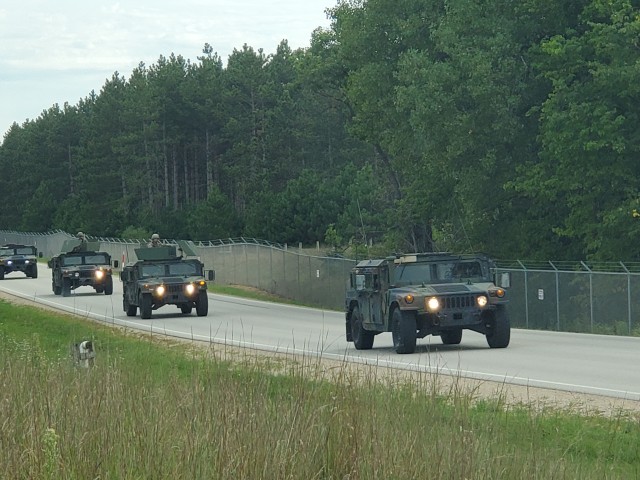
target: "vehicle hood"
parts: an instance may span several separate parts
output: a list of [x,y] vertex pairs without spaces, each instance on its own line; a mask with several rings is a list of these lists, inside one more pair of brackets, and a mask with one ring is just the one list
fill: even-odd
[[152,277],[141,279],[140,278],[139,283],[156,284],[165,284],[167,285],[176,284],[193,283],[203,281],[205,277],[199,276],[172,276],[170,277]]
[[398,287],[393,289],[394,293],[402,295],[409,294],[426,296],[437,295],[450,295],[476,293],[483,293],[493,286],[493,283],[489,282],[484,282],[482,283],[449,283],[422,285],[408,286]]

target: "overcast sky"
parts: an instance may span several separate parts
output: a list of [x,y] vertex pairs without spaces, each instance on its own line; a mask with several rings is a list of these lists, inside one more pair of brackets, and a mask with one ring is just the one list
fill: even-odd
[[172,53],[196,61],[205,43],[209,43],[225,62],[234,48],[240,49],[245,43],[257,50],[261,47],[267,55],[274,52],[281,40],[287,39],[292,49],[309,46],[312,31],[318,27],[328,28],[330,23],[325,14],[326,8],[335,6],[337,0],[183,0],[177,1],[149,0],[0,0],[0,141],[13,122],[21,124],[27,119],[34,119],[56,102],[61,106],[66,102],[74,105],[94,89],[97,93],[116,70],[127,78],[140,62],[150,65],[156,63],[160,55],[168,56]]

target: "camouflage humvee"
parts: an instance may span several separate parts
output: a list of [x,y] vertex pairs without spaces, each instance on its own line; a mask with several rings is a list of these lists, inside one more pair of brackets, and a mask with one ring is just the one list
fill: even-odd
[[[184,258],[176,253],[176,246],[162,246],[158,247],[144,247],[135,249],[138,261],[124,267],[120,275],[123,283],[123,309],[128,316],[135,316],[139,307],[142,320],[151,318],[152,310],[156,310],[165,305],[176,305],[183,314],[190,314],[195,306],[197,316],[206,316],[208,312],[207,282],[204,276],[204,265],[196,258]],[[188,256],[197,255],[186,242],[179,242],[180,250]],[[213,271],[209,271],[208,280],[213,280]]]
[[38,253],[35,246],[16,244],[7,244],[0,247],[0,280],[4,279],[5,275],[17,271],[23,272],[27,277],[36,278],[38,277],[37,257]]
[[508,302],[505,289],[509,286],[509,278],[507,273],[501,283],[504,287],[498,287],[493,277],[495,268],[493,262],[485,255],[456,255],[445,253],[420,253],[359,262],[350,274],[350,287],[346,295],[346,340],[354,343],[356,349],[372,349],[375,335],[384,332],[392,332],[394,347],[397,353],[413,353],[416,348],[416,339],[431,335],[439,335],[444,344],[460,344],[463,329],[472,330],[485,335],[489,346],[493,348],[503,348],[508,346],[510,339],[510,324],[506,308]]
[[52,270],[52,290],[55,295],[70,296],[71,291],[83,286],[90,286],[98,293],[109,295],[113,294],[113,286],[111,258],[108,253],[99,251],[101,242],[83,242],[78,239],[72,239],[64,242],[61,253],[48,261],[48,265]]

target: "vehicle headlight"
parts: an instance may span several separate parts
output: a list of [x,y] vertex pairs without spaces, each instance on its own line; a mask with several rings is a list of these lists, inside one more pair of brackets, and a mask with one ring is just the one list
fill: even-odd
[[488,298],[484,295],[481,295],[477,297],[476,301],[478,306],[482,308],[486,306],[488,302]]
[[407,304],[412,304],[414,301],[414,296],[410,294],[406,294],[408,295],[405,295],[404,299]]
[[426,302],[426,306],[429,311],[434,312],[438,311],[440,308],[440,302],[438,298],[436,297],[429,297]]
[[31,262],[29,260],[25,260],[25,264],[29,264]]
[[10,260],[9,260],[5,263],[8,265],[12,265],[14,263]]
[[186,285],[185,290],[186,294],[188,295],[192,295],[195,293],[196,289],[196,287],[191,283],[190,283]]
[[79,272],[75,272],[74,275],[76,278],[80,276],[80,273]]
[[95,275],[96,279],[101,280],[104,276],[105,275],[104,271],[100,270],[97,270],[95,273]]
[[160,297],[161,297],[165,294],[166,290],[164,285],[159,285],[155,290],[155,294]]

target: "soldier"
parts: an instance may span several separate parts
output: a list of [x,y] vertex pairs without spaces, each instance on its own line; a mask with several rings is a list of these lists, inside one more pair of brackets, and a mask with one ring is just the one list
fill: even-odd
[[159,247],[161,243],[160,242],[160,236],[156,233],[154,233],[151,237],[151,241],[149,242],[147,246],[150,247]]
[[78,232],[76,236],[76,238],[80,240],[80,244],[74,247],[72,251],[75,252],[79,252],[86,251],[87,244],[87,240],[85,234],[82,232]]

